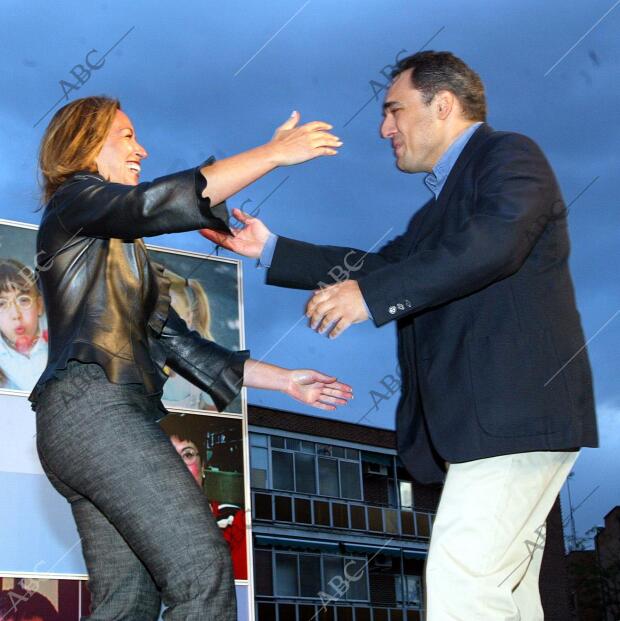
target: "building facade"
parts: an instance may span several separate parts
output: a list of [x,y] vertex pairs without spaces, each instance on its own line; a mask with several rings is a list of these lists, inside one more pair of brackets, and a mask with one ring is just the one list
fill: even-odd
[[[421,621],[424,617],[423,572],[433,521],[441,491],[440,486],[424,486],[414,482],[396,455],[394,431],[249,405],[249,416],[254,574],[256,620],[262,621]],[[569,615],[560,509],[557,502],[548,521],[546,548],[543,563],[542,591],[547,621],[566,621]]]
[[603,621],[618,621],[620,617],[620,506],[615,506],[604,518],[604,527],[598,528],[595,537],[595,547],[600,575],[601,585],[602,603],[604,612]]
[[569,551],[567,558],[570,595],[571,621],[606,621],[604,616],[602,598],[602,587],[597,559],[597,552],[593,549],[582,550],[578,549]]

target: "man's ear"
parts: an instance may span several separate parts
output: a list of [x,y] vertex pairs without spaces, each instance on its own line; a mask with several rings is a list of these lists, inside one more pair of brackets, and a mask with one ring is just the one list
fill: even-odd
[[433,103],[434,103],[435,109],[437,116],[440,120],[445,120],[449,115],[451,113],[456,102],[456,98],[454,94],[447,90],[441,90],[436,93]]

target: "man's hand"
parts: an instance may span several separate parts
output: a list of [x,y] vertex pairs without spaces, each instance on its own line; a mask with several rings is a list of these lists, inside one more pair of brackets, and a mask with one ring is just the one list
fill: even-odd
[[356,281],[348,280],[343,282],[315,291],[306,308],[306,314],[310,320],[310,327],[320,333],[327,331],[329,338],[335,338],[352,324],[364,322],[369,318],[363,296]]
[[303,369],[289,371],[289,380],[284,392],[293,398],[316,408],[330,411],[335,410],[337,406],[345,405],[353,396],[351,386],[337,381],[335,377],[328,376],[315,370]]
[[296,126],[300,119],[300,113],[296,111],[281,126],[277,128],[271,140],[266,146],[269,150],[272,162],[277,166],[286,166],[301,163],[320,156],[334,155],[338,154],[337,147],[342,146],[342,140],[327,131],[333,128],[330,124],[319,121],[310,122],[300,126]]
[[233,216],[244,225],[240,227],[231,228],[232,234],[229,234],[208,229],[200,229],[199,233],[206,238],[215,243],[231,251],[246,257],[253,258],[260,258],[265,244],[270,234],[270,230],[265,226],[261,220],[250,215],[235,208],[233,211]]

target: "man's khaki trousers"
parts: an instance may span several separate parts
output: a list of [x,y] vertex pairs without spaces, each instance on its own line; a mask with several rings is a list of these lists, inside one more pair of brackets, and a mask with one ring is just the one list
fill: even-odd
[[544,617],[539,594],[538,580],[545,539],[545,521],[578,455],[578,451],[565,452],[533,452],[501,456],[460,463],[450,464],[433,528],[426,568],[426,621],[542,621]]

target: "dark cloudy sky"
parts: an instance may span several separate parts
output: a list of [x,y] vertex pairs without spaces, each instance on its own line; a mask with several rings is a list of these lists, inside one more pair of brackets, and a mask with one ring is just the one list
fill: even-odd
[[[91,62],[119,42],[104,61],[68,98],[104,93],[120,98],[150,156],[143,167],[143,180],[195,165],[211,154],[222,157],[265,142],[295,108],[301,111],[303,120],[329,120],[344,143],[340,156],[276,171],[228,202],[251,210],[276,189],[260,208],[260,216],[277,233],[312,241],[368,248],[402,230],[413,212],[429,197],[421,178],[396,171],[390,147],[378,137],[381,96],[372,97],[386,79],[380,73],[402,49],[412,53],[422,48],[453,51],[479,72],[487,88],[490,125],[527,134],[540,144],[554,167],[568,203],[574,200],[569,217],[572,240],[571,265],[594,373],[602,449],[582,452],[572,483],[574,505],[600,486],[575,514],[579,531],[584,532],[620,501],[618,454],[620,450],[620,390],[617,379],[620,357],[619,233],[618,184],[620,9],[612,0],[570,2],[504,1],[307,0],[200,2],[21,2],[5,0],[0,24],[2,83],[0,118],[0,217],[38,224],[35,159],[38,143],[50,115],[41,118],[63,95],[60,81],[77,82],[71,71],[92,49]],[[396,396],[372,410],[371,390],[382,391],[381,379],[395,372],[395,326],[358,325],[333,343],[309,330],[301,319],[306,293],[264,286],[264,274],[246,260],[244,274],[246,343],[254,355],[285,366],[311,366],[334,374],[355,385],[355,403],[333,415],[346,421],[364,422],[393,429]],[[153,239],[158,244],[199,251],[212,250],[196,233]],[[252,391],[249,402],[309,413],[313,411],[276,394]]]

